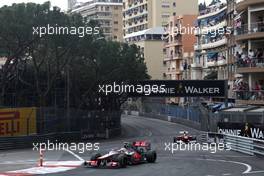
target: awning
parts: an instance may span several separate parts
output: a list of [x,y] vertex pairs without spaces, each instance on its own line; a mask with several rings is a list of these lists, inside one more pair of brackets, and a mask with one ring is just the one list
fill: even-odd
[[207,59],[214,59],[218,57],[218,53],[216,52],[208,52],[207,55]]

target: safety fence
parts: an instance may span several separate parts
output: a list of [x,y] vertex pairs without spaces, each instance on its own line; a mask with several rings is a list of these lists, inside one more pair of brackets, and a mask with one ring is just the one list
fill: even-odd
[[57,133],[63,132],[82,131],[88,134],[94,135],[100,133],[106,133],[106,129],[112,129],[121,128],[121,112],[117,111],[94,111],[74,109],[67,110],[63,109],[45,108],[41,108],[43,109],[39,109],[37,117],[37,124],[38,134],[46,134],[50,133],[59,132]]
[[170,116],[173,118],[176,117],[176,118],[180,118],[196,122],[200,122],[201,120],[201,113],[198,107],[192,106],[184,107],[175,105],[171,105],[158,103],[143,103],[142,113],[156,114]]
[[148,102],[146,103],[142,103],[142,107],[139,112],[139,115],[151,118],[154,118],[167,121],[178,123],[194,128],[200,130],[201,126],[202,114],[198,107],[194,106],[183,107],[183,106],[172,105],[160,103],[152,103]]
[[257,155],[264,156],[264,140],[256,139],[247,137],[231,135],[227,134],[211,133],[205,133],[202,135],[207,137],[203,138],[205,141],[202,142],[213,142],[217,143],[222,142],[230,145],[231,150],[239,152],[250,155]]

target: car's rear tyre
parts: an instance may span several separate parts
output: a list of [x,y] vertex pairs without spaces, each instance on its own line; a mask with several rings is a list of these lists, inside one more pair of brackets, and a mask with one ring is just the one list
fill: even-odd
[[120,169],[121,168],[125,168],[127,165],[127,158],[124,154],[120,154],[119,156],[118,154],[117,160],[119,164]]
[[95,167],[99,167],[99,166],[101,162],[101,161],[97,159],[102,156],[101,155],[100,153],[95,153],[97,154],[92,155],[90,160],[93,161],[97,161],[97,166]]
[[155,151],[149,151],[148,153],[147,151],[146,158],[147,162],[152,163],[154,163],[156,161],[157,157],[157,155]]

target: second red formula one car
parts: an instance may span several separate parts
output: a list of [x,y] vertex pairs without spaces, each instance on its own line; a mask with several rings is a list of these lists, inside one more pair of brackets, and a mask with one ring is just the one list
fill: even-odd
[[86,166],[93,167],[104,167],[119,168],[123,168],[127,166],[128,165],[133,165],[142,163],[146,162],[153,163],[156,161],[157,155],[155,151],[151,150],[151,145],[149,142],[145,141],[135,141],[137,142],[128,143],[124,143],[124,147],[118,150],[112,150],[108,153],[104,155],[102,155],[99,153],[92,156],[90,161],[85,161],[84,165]]
[[173,141],[174,143],[178,143],[182,142],[187,144],[190,143],[196,143],[196,137],[189,135],[187,131],[180,131],[180,135],[176,137],[174,137]]

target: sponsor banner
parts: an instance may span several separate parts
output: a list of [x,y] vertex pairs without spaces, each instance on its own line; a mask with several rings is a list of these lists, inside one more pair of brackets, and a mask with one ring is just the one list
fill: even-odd
[[33,134],[37,133],[36,132],[36,108],[6,108],[4,109],[0,109],[0,137],[19,136]]
[[218,133],[224,134],[228,134],[232,135],[248,137],[259,139],[264,139],[264,124],[259,124],[241,123],[229,123],[219,122],[218,125]]
[[98,85],[98,92],[102,95],[108,96],[109,95],[117,95],[126,94],[131,97],[140,97],[144,96],[151,97],[224,97],[227,92],[226,88],[227,82],[224,80],[159,80],[161,81],[153,80],[148,81],[142,81],[130,83],[118,82],[114,82],[110,84]]

